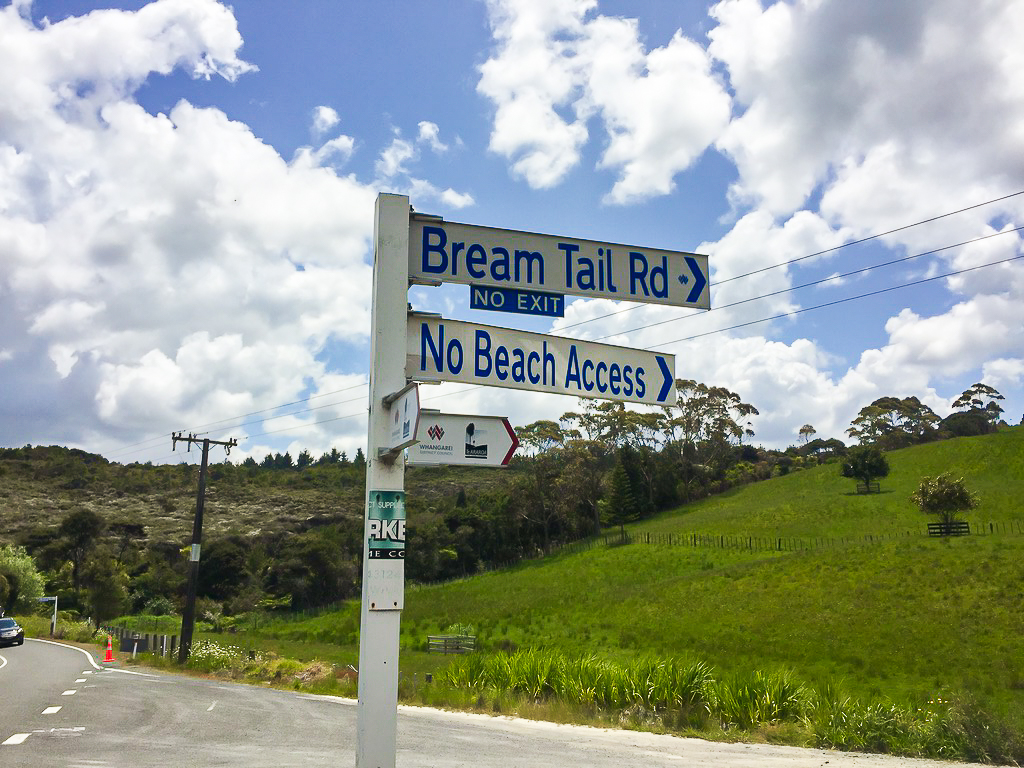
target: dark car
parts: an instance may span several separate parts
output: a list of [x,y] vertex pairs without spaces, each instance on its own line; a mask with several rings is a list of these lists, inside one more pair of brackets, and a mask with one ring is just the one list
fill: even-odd
[[21,645],[24,643],[24,631],[16,622],[13,618],[0,618],[0,646]]

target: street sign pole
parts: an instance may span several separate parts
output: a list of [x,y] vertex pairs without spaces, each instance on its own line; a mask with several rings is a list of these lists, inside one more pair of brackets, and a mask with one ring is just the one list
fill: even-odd
[[42,602],[53,602],[54,604],[53,612],[50,627],[50,636],[53,637],[55,633],[57,618],[57,614],[58,596],[47,596],[38,598],[37,601]]
[[[404,518],[404,463],[381,455],[381,449],[390,447],[391,411],[385,399],[406,387],[405,366],[410,204],[407,196],[379,194],[375,208],[368,435],[359,660],[356,768],[394,768],[396,757],[397,709],[400,617],[404,601],[404,559],[376,559],[379,554],[390,554],[399,550],[371,546],[371,539],[378,540],[381,527],[380,507],[401,501]],[[404,519],[400,527],[404,540]]]

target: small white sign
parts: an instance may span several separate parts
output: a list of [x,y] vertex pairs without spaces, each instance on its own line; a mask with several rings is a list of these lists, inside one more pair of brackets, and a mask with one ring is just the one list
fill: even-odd
[[673,355],[529,332],[443,319],[438,316],[412,313],[408,319],[406,377],[420,381],[456,381],[482,385],[550,392],[567,395],[659,405],[673,405],[676,401]]
[[414,382],[408,385],[396,394],[389,407],[390,419],[389,441],[386,449],[392,451],[399,451],[415,443],[417,438],[420,411],[418,385]]
[[421,412],[421,426],[423,431],[419,442],[409,448],[407,456],[407,464],[433,464],[494,467],[507,465],[519,444],[518,439],[507,418],[490,416],[449,414],[430,411]]

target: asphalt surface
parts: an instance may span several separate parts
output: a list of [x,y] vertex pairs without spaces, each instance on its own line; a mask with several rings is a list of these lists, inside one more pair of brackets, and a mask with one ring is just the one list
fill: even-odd
[[[101,657],[78,648],[29,639],[24,646],[0,650],[0,766],[7,768],[203,767],[276,768],[355,765],[356,704],[352,700],[282,691],[97,663]],[[949,763],[763,745],[725,744],[653,734],[550,724],[505,717],[492,717],[403,706],[399,708],[397,767],[402,768],[534,768],[546,766],[592,766],[596,768],[706,766],[717,768],[820,768],[930,768]]]

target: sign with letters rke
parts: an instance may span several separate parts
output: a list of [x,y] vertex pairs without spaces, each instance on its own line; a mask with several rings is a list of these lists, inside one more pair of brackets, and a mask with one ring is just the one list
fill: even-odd
[[405,491],[371,490],[368,495],[366,536],[367,534],[367,566],[364,572],[365,588],[370,610],[401,610],[404,606],[404,567],[406,532]]
[[658,405],[672,405],[676,401],[673,355],[529,332],[449,320],[433,315],[411,313],[408,318],[406,377],[418,381],[450,381]]
[[598,298],[709,309],[708,257],[703,255],[470,225],[414,215],[410,221],[409,244],[409,277],[411,282],[424,284],[453,283]]

